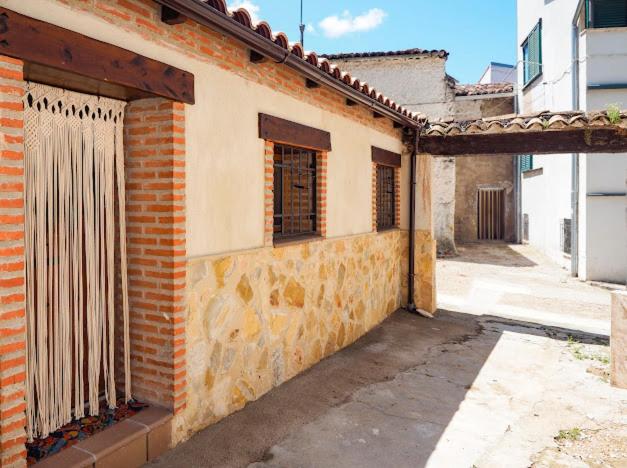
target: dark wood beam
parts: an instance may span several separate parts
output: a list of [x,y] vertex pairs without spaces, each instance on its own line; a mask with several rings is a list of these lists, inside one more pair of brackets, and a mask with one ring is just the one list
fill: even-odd
[[137,90],[152,96],[158,96],[190,104],[194,104],[194,77],[191,73],[104,42],[98,41],[72,31],[16,13],[0,6],[0,53],[29,63],[45,66],[123,87]]
[[573,153],[622,153],[627,152],[627,129],[613,126],[599,126],[582,128],[509,133],[484,133],[448,136],[421,136],[419,144],[419,152],[437,155],[489,155],[518,154],[550,154]]
[[398,129],[403,128],[403,125],[395,121],[393,123],[393,128]]
[[278,143],[282,143],[320,151],[331,151],[331,136],[329,132],[310,127],[287,120],[261,113],[259,115],[259,138],[271,141]]
[[262,63],[267,61],[267,57],[251,49],[250,54],[250,61],[253,63],[257,64]]
[[308,78],[306,78],[306,87],[312,89],[319,88],[320,86],[320,84]]
[[379,119],[384,117],[383,115],[377,112],[373,112],[373,116],[375,119]]
[[357,104],[358,103],[350,99],[346,99],[346,105],[349,106],[356,106]]
[[401,154],[396,153],[380,148],[372,146],[372,162],[383,165],[394,167],[401,167]]
[[186,19],[185,17],[175,10],[171,8],[166,6],[161,6],[161,21],[169,25],[173,25],[180,24],[184,23]]

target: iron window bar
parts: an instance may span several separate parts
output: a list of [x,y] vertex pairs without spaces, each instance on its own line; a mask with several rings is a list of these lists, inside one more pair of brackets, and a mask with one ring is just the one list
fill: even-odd
[[393,167],[378,165],[377,168],[377,230],[380,231],[393,228],[395,227],[395,194],[395,171]]
[[274,238],[278,240],[317,235],[317,229],[316,152],[309,150],[292,146],[276,144],[274,155]]

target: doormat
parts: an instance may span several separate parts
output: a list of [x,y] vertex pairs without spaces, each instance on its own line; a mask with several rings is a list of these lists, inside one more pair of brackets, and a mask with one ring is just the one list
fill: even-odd
[[107,408],[105,404],[101,406],[100,415],[96,416],[87,416],[66,425],[51,433],[48,437],[40,439],[36,439],[31,443],[26,443],[28,465],[32,465],[45,458],[55,454],[123,420],[136,414],[149,405],[135,401],[131,401],[127,403],[120,400],[116,409],[111,410]]

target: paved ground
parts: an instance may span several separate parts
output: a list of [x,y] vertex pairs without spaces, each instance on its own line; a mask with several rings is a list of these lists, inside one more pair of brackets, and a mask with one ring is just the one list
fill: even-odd
[[438,281],[442,309],[433,321],[400,311],[353,346],[333,356],[230,417],[200,433],[153,464],[165,467],[238,466],[269,467],[433,467],[627,466],[627,391],[612,389],[607,382],[607,341],[609,292],[571,279],[526,247],[491,246],[462,249],[461,257],[439,262]]

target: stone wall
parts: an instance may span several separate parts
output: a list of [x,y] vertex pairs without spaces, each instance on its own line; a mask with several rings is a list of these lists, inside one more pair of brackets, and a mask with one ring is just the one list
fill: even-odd
[[375,233],[333,240],[319,240],[291,246],[265,248],[224,256],[215,256],[191,260],[188,267],[187,364],[188,381],[187,408],[175,417],[174,438],[178,441],[237,410],[275,387],[356,340],[400,307],[405,299],[407,244],[407,231],[393,230],[382,233]]
[[456,158],[455,217],[454,221],[455,233],[455,240],[459,243],[478,241],[478,199],[477,195],[479,188],[494,188],[503,189],[505,193],[505,227],[504,240],[508,242],[515,242],[516,238],[515,227],[515,219],[514,162],[514,157],[509,155],[492,156],[473,156]]

